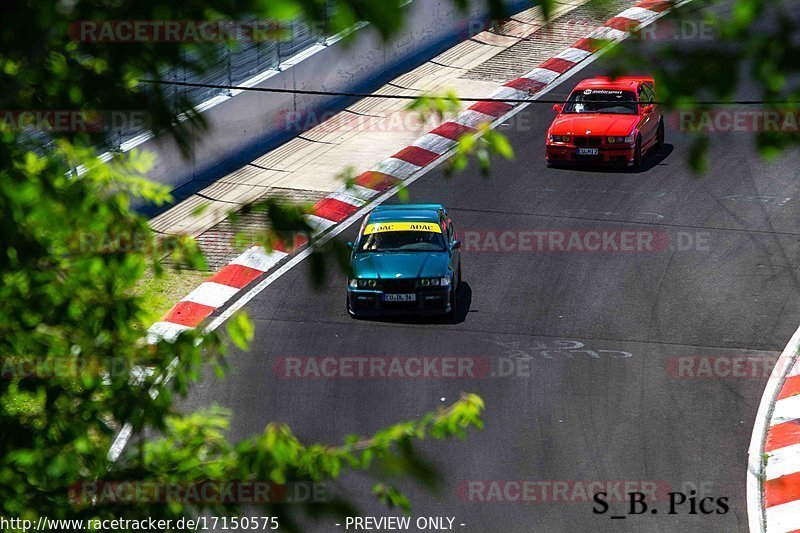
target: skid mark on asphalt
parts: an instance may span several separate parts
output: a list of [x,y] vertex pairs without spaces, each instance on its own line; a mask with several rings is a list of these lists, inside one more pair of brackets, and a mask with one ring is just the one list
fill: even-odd
[[586,345],[580,341],[559,339],[551,342],[550,346],[540,341],[535,341],[524,345],[519,341],[505,341],[492,338],[486,338],[481,340],[506,349],[504,354],[515,357],[534,359],[538,358],[547,359],[552,359],[563,357],[571,359],[577,356],[593,359],[614,358],[630,358],[634,355],[628,351],[599,349],[595,350],[586,349]]
[[737,202],[741,202],[760,205],[777,205],[778,207],[782,207],[792,200],[792,197],[763,196],[743,195],[732,195],[721,197],[722,200],[729,200]]
[[[464,327],[460,325],[445,325],[449,331],[457,331],[462,334],[479,334],[518,337],[540,339],[553,339],[561,342],[567,337],[578,339],[582,342],[624,343],[644,346],[649,345],[712,350],[745,351],[749,352],[768,353],[775,352],[776,348],[762,349],[754,348],[750,346],[724,345],[674,342],[623,338],[619,337],[591,337],[572,335],[561,335],[531,334],[489,329]],[[254,323],[263,324],[266,329],[268,323],[305,325],[309,327],[316,325],[339,325],[352,322],[353,320],[343,314],[341,321],[320,319],[313,321],[309,320],[278,318],[261,318],[251,317]],[[353,326],[363,327],[365,331],[374,327],[390,327],[417,329],[424,331],[429,331],[432,324],[423,322],[414,323],[408,322],[364,321]]]

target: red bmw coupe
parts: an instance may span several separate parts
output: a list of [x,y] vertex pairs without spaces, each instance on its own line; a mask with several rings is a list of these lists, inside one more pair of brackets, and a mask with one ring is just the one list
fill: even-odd
[[662,111],[656,102],[653,77],[629,76],[620,78],[599,77],[581,81],[572,92],[565,104],[554,104],[554,109],[558,114],[547,133],[546,158],[549,166],[583,163],[596,164],[616,164],[639,167],[645,154],[663,144],[665,135]]

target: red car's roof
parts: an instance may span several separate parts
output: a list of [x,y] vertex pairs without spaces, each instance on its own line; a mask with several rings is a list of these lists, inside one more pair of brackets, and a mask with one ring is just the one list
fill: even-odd
[[625,90],[634,91],[641,83],[646,82],[652,83],[652,78],[643,77],[619,77],[613,79],[609,77],[599,77],[583,80],[575,88],[575,90],[592,89]]

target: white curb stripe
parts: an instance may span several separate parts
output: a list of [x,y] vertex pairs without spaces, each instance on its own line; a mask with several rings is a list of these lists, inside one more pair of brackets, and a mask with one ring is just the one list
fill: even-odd
[[191,302],[215,308],[220,307],[239,291],[238,288],[214,282],[203,282],[185,297],[180,301]]
[[592,54],[591,52],[584,50],[576,48],[567,48],[555,56],[555,58],[562,59],[576,63],[581,61]]
[[329,194],[326,198],[334,199],[357,207],[364,205],[365,201],[359,198],[344,191],[336,191]]
[[336,222],[314,215],[306,215],[306,219],[310,226],[312,226],[314,233],[320,233],[337,224]]
[[270,254],[266,253],[264,248],[260,246],[254,246],[249,249],[240,255],[230,263],[247,267],[264,272],[276,264],[289,254],[274,249]]
[[378,194],[378,191],[354,184],[349,187],[345,186],[340,187],[336,192],[347,194],[364,201],[368,201],[376,195]]
[[800,418],[800,395],[797,395],[782,399],[776,402],[770,421],[770,425],[774,425]]
[[493,122],[495,118],[489,115],[484,114],[474,110],[467,110],[460,113],[457,118],[452,122],[472,128],[477,128],[479,125]]
[[778,478],[785,475],[800,472],[800,444],[795,444],[768,452],[768,461],[765,470],[765,479],[770,480]]
[[562,74],[548,69],[536,67],[530,72],[523,75],[522,78],[532,79],[546,84],[550,83]]
[[766,517],[768,525],[768,529],[769,533],[787,533],[798,529],[797,525],[800,518],[800,500],[798,500],[767,508],[766,511]]
[[[517,100],[522,99],[526,99],[530,96],[527,92],[516,89],[511,87],[506,86],[502,86],[494,91],[489,95],[490,98],[503,99]],[[516,105],[513,101],[512,103]]]
[[436,134],[428,133],[413,143],[413,145],[435,153],[441,155],[451,149],[458,142]]
[[174,323],[162,321],[154,323],[148,330],[146,338],[146,342],[153,345],[163,339],[169,342],[174,342],[180,333],[194,328],[191,327]]
[[624,39],[627,35],[627,32],[608,27],[602,27],[595,30],[589,34],[588,38],[595,39],[599,39],[612,41],[616,41]]
[[404,180],[419,170],[421,167],[405,161],[391,157],[378,164],[373,170],[387,174],[396,178],[402,179]]
[[632,7],[628,9],[617,15],[617,17],[630,19],[635,20],[640,22],[644,22],[658,15],[656,13],[647,9],[639,7]]

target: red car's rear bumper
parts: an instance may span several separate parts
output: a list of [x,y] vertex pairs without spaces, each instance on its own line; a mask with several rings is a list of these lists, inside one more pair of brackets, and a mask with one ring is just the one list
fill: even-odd
[[598,155],[578,155],[577,148],[573,145],[565,143],[548,143],[546,145],[546,159],[548,163],[555,164],[569,164],[573,163],[596,164],[612,164],[629,165],[633,163],[634,157],[634,146],[625,146],[615,147],[603,146],[597,147]]

